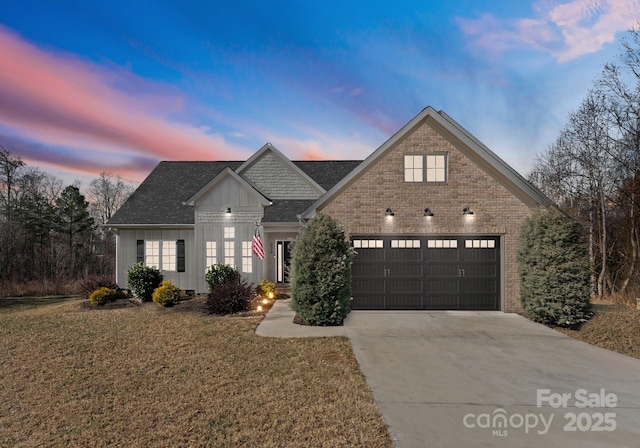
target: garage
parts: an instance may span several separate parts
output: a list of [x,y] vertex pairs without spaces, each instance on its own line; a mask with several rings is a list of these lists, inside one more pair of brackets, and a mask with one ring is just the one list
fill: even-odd
[[352,309],[384,310],[500,310],[500,236],[417,236],[405,235],[397,236],[363,235],[351,237],[352,245],[357,254],[352,267]]

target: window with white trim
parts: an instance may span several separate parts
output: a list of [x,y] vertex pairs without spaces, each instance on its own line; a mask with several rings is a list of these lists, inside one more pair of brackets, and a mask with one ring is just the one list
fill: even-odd
[[235,246],[234,241],[224,241],[224,256],[225,264],[233,266],[235,266]]
[[145,265],[150,267],[153,266],[160,269],[160,241],[145,241]]
[[233,227],[224,227],[223,233],[225,239],[234,239],[235,237],[235,228]]
[[217,263],[217,246],[216,241],[205,241],[205,271],[207,271],[209,267]]
[[242,241],[242,273],[252,273],[253,267],[252,245],[252,241]]
[[176,257],[177,253],[175,241],[162,241],[162,270],[169,271],[176,271]]

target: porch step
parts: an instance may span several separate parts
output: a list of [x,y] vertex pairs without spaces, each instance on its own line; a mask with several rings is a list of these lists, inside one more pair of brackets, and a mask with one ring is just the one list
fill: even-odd
[[290,285],[280,285],[275,288],[275,290],[277,299],[285,299],[290,298],[291,294],[291,290],[289,286]]

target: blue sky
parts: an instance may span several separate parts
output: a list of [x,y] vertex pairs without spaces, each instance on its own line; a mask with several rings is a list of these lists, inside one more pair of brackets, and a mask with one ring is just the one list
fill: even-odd
[[39,166],[70,182],[76,179],[86,184],[104,170],[140,182],[160,160],[245,160],[268,140],[292,159],[363,159],[427,105],[443,110],[524,175],[535,159],[556,137],[571,110],[577,108],[605,63],[615,60],[622,35],[640,19],[640,0],[430,1],[307,2],[303,1],[63,1],[24,0],[2,4],[0,19],[0,143],[31,165]]

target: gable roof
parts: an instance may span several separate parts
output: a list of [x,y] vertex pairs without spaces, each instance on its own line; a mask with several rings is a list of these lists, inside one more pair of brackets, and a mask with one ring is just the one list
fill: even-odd
[[467,131],[460,125],[442,111],[438,112],[429,105],[377,149],[355,169],[338,182],[334,186],[302,213],[301,217],[305,219],[312,218],[316,210],[331,202],[336,196],[367,171],[374,163],[412,131],[423,123],[427,123],[437,131],[457,149],[468,157],[529,206],[540,205],[547,207],[552,205],[552,201]]
[[208,192],[220,182],[227,177],[231,177],[235,180],[245,189],[251,194],[256,197],[259,203],[264,206],[272,205],[272,202],[233,170],[226,166],[226,168],[200,189],[193,195],[185,201],[184,205],[193,206],[195,205],[195,201]]
[[[146,225],[160,226],[167,225],[193,225],[195,220],[193,207],[187,204],[214,183],[217,177],[224,174],[227,169],[233,171],[238,178],[242,179],[237,173],[238,169],[247,162],[240,161],[218,161],[184,162],[164,161],[159,163],[119,210],[114,215],[106,225],[112,227]],[[292,163],[307,176],[327,191],[358,165],[360,161],[297,161]],[[297,222],[300,214],[314,202],[313,200],[278,200],[273,205],[266,207],[263,222]],[[257,194],[265,198],[257,189]]]

